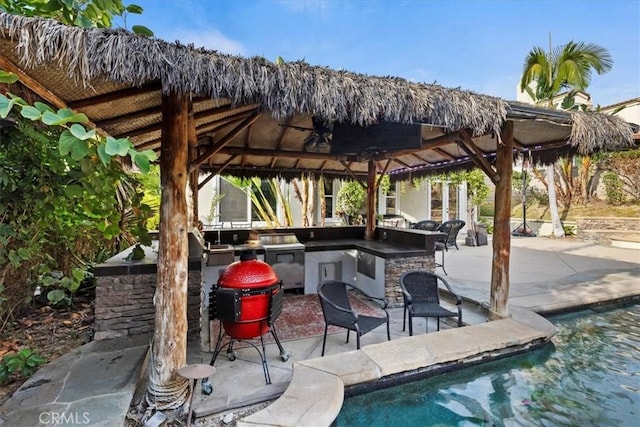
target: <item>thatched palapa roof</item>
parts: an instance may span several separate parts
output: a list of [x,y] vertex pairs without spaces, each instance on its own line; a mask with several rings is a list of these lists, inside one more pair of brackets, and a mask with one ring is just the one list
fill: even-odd
[[[474,167],[474,157],[483,157],[491,163],[499,140],[500,130],[506,120],[514,121],[514,136],[519,153],[530,153],[534,160],[547,162],[566,154],[621,148],[633,144],[632,127],[619,118],[595,113],[569,113],[533,107],[467,91],[408,81],[400,78],[371,76],[295,62],[277,64],[259,57],[247,58],[223,54],[116,30],[69,27],[50,20],[23,17],[0,13],[0,68],[16,72],[22,77],[21,81],[45,100],[59,108],[68,107],[85,113],[95,126],[116,137],[129,137],[138,148],[160,150],[162,94],[174,92],[192,94],[200,157],[197,162],[201,170],[247,176],[295,178],[305,171],[315,171],[331,177],[365,177],[368,160],[375,160],[377,169],[400,179],[446,170]],[[305,151],[304,140],[313,134],[313,118],[326,124],[339,123],[366,126],[380,122],[421,124],[419,146],[410,148],[369,147],[361,152],[342,152],[346,150]]]

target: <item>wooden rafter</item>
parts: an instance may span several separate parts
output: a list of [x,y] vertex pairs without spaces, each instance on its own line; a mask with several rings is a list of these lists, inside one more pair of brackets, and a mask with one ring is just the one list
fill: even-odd
[[471,137],[470,133],[464,130],[459,132],[461,138],[458,142],[458,144],[470,157],[474,163],[488,175],[494,184],[500,181],[500,176],[494,168],[489,163],[486,159],[485,155],[475,143]]
[[367,185],[359,180],[351,170],[349,165],[346,161],[342,160],[341,159],[341,163],[344,167],[346,172],[352,177],[354,181],[359,182],[362,187],[366,189],[367,187]]
[[390,159],[388,160],[392,160],[399,164],[400,164],[407,168],[412,168],[412,166],[405,162],[398,159],[399,158],[393,158],[395,159]]
[[380,185],[380,181],[381,181],[383,177],[391,163],[392,159],[388,159],[384,167],[381,171],[377,180],[376,184],[376,188]]
[[457,158],[446,151],[440,148],[435,148],[432,150],[441,155],[449,160],[453,161],[457,160]]
[[260,117],[260,113],[257,110],[248,117],[240,122],[236,127],[218,141],[216,142],[210,147],[193,162],[189,166],[189,171],[203,163],[217,152],[240,133],[252,124]]
[[70,102],[69,106],[74,109],[84,108],[108,102],[117,101],[123,98],[161,91],[162,87],[160,82],[154,82],[138,87],[128,87],[124,89],[114,91],[92,97]]
[[[291,123],[292,117],[288,117],[280,133],[280,135],[276,144],[275,149],[276,150],[280,150],[285,137],[289,130],[290,129],[288,125]],[[270,167],[271,165],[272,169],[275,165],[278,158],[274,156],[271,161]],[[297,168],[297,164],[296,162],[296,166]]]
[[68,104],[44,86],[30,76],[22,69],[14,64],[8,59],[2,55],[0,55],[0,69],[14,73],[19,77],[21,83],[23,84],[48,103],[59,109],[70,108]]
[[96,124],[102,127],[107,127],[125,122],[128,122],[142,118],[149,117],[147,116],[161,115],[162,111],[162,106],[154,106],[145,109],[133,112],[121,114],[115,116],[108,119],[101,120],[96,122]]
[[218,175],[222,173],[224,169],[226,169],[237,156],[232,156],[228,159],[213,172]]
[[333,155],[329,157],[326,153],[302,152],[283,150],[278,151],[270,149],[257,149],[238,147],[225,147],[219,150],[219,152],[225,154],[229,154],[259,156],[265,157],[266,156],[271,156],[287,158],[315,159],[320,160],[327,160],[344,161],[346,156],[338,155]]
[[444,146],[455,142],[455,140],[460,137],[456,131],[452,133],[443,135],[434,138],[428,139],[423,139],[422,144],[420,148],[412,149],[401,150],[389,152],[385,152],[377,154],[374,159],[378,161],[386,159],[392,157],[397,157],[402,155],[411,154]]
[[230,156],[226,161],[216,168],[210,171],[210,174],[203,180],[199,183],[198,188],[200,189],[210,181],[215,175],[219,175],[237,156]]
[[[23,70],[14,64],[8,59],[2,55],[0,55],[0,69],[11,72],[17,75],[21,83],[32,91],[46,102],[59,109],[69,108],[67,109],[75,110],[75,108],[71,106],[44,86],[30,76]],[[91,121],[86,121],[85,125],[96,130],[99,134],[104,135],[108,134],[104,130]]]

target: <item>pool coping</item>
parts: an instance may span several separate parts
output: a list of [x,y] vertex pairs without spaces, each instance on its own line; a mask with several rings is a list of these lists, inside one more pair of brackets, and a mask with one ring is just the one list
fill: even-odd
[[239,420],[237,427],[274,426],[329,426],[334,421],[342,407],[346,389],[359,388],[377,388],[381,383],[398,377],[417,376],[423,377],[485,361],[517,353],[547,344],[556,333],[556,327],[545,318],[527,309],[511,306],[509,318],[458,328],[448,329],[433,333],[395,339],[391,341],[363,346],[361,349],[294,363],[291,382],[281,397],[264,409]]

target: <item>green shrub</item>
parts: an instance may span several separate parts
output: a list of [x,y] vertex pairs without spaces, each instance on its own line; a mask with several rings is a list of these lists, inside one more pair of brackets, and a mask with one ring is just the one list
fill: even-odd
[[345,216],[349,219],[349,223],[352,224],[360,223],[362,221],[360,213],[363,207],[366,197],[366,191],[360,182],[352,181],[346,181],[341,187],[337,195],[337,203],[336,210],[338,214]]
[[623,189],[623,184],[619,177],[615,172],[610,171],[603,174],[603,180],[605,187],[607,203],[615,206],[623,204],[625,201],[625,197]]
[[576,227],[572,225],[563,225],[564,235],[567,236],[575,236],[576,234]]
[[25,378],[30,376],[42,365],[46,363],[46,360],[28,348],[24,348],[17,353],[5,355],[0,363],[0,384],[7,382],[11,376],[17,376]]

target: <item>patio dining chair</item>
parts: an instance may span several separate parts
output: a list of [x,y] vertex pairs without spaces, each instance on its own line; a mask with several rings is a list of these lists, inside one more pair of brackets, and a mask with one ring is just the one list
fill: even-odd
[[[403,294],[404,305],[403,322],[403,332],[406,328],[406,318],[408,313],[409,335],[413,336],[413,317],[424,317],[426,325],[426,332],[428,332],[428,318],[433,317],[437,319],[437,330],[440,331],[440,317],[457,317],[457,323],[458,327],[462,326],[462,297],[454,292],[449,284],[443,277],[431,272],[418,270],[406,272],[400,277],[400,284]],[[442,306],[440,302],[440,296],[439,281],[443,284],[450,294],[455,297],[457,312],[449,310]]]
[[[322,350],[322,355],[324,357],[327,334],[329,325],[333,325],[347,329],[347,334],[346,343],[348,343],[350,331],[356,331],[357,349],[360,349],[360,338],[361,336],[386,323],[386,327],[388,340],[390,340],[389,315],[386,309],[387,304],[385,299],[371,296],[356,286],[340,281],[328,280],[320,283],[317,288],[317,292],[319,297],[325,323]],[[379,304],[381,312],[379,317],[358,313],[352,306],[349,300],[349,294],[350,292],[355,296],[369,300]]]
[[444,241],[446,248],[452,247],[453,246],[457,249],[459,249],[457,242],[457,237],[461,229],[465,226],[466,222],[462,220],[450,220],[444,222],[439,226],[437,230],[447,234],[447,236]]

